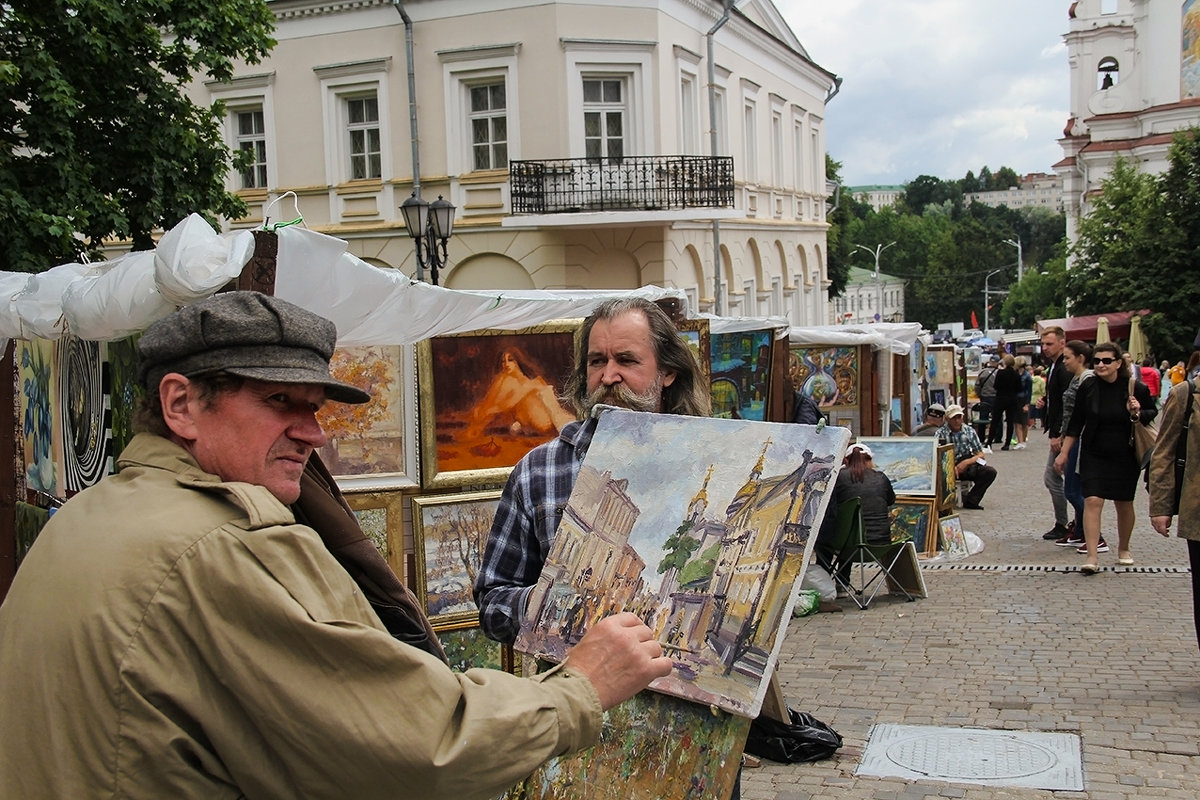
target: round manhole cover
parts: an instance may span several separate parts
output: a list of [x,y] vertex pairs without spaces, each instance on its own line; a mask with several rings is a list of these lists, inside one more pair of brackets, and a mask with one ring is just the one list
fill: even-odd
[[930,733],[898,741],[887,748],[886,753],[889,760],[906,769],[932,777],[951,779],[986,779],[997,780],[1021,778],[1041,773],[1054,766],[1058,760],[1054,753],[1043,747],[1000,735]]

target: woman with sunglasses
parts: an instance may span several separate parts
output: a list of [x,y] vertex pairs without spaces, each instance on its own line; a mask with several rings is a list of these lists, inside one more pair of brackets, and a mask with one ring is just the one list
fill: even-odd
[[1130,441],[1131,423],[1147,424],[1157,415],[1157,409],[1147,387],[1139,381],[1133,384],[1134,390],[1130,395],[1130,372],[1117,345],[1106,342],[1096,346],[1093,352],[1092,366],[1095,379],[1080,384],[1071,417],[1066,425],[1061,451],[1055,461],[1055,467],[1060,473],[1064,470],[1071,448],[1079,442],[1079,473],[1084,499],[1084,531],[1087,560],[1080,570],[1088,575],[1097,573],[1101,514],[1105,499],[1112,500],[1116,509],[1118,538],[1118,565],[1133,564],[1130,543],[1135,517],[1133,504],[1140,468]]

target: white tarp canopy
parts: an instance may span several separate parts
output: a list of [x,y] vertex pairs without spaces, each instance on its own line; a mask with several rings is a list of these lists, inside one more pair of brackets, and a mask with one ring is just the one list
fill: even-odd
[[[483,329],[518,329],[550,320],[586,316],[597,304],[612,297],[641,296],[651,300],[677,298],[685,315],[688,301],[683,291],[650,286],[628,291],[460,291],[414,282],[398,271],[379,269],[346,252],[347,242],[298,227],[279,228],[275,294],[336,322],[340,346],[409,344],[434,336]],[[139,331],[180,306],[211,295],[239,275],[254,252],[253,236],[248,230],[218,235],[199,215],[192,215],[163,235],[156,250],[132,253],[94,265],[66,264],[38,274],[0,273],[0,307],[8,306],[0,318],[0,343],[7,347],[7,339],[57,339],[67,332],[84,339],[117,340]]]
[[875,350],[887,349],[898,355],[908,354],[921,331],[921,324],[914,323],[877,323],[855,326],[839,325],[804,327],[791,327],[789,335],[791,345],[869,345]]
[[[347,242],[296,226],[279,228],[275,295],[331,319],[337,326],[340,346],[411,344],[435,336],[485,329],[518,329],[551,320],[583,317],[607,298],[629,296],[678,300],[686,317],[688,300],[681,290],[649,286],[633,290],[455,290],[412,281],[398,271],[377,268],[346,252]],[[219,235],[195,213],[164,234],[155,250],[131,253],[99,264],[64,264],[38,274],[0,273],[0,307],[8,306],[0,320],[0,353],[11,339],[57,339],[67,332],[84,339],[112,341],[136,333],[178,307],[211,295],[238,276],[254,252],[253,236],[248,230]],[[714,334],[774,329],[776,338],[787,336],[792,344],[865,345],[907,354],[921,327],[916,323],[881,323],[863,326],[790,327],[786,317],[731,318],[705,315]]]

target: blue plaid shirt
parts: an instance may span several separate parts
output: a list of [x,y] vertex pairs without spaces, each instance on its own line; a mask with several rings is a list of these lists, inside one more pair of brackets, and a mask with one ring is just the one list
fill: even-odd
[[480,625],[485,634],[496,641],[513,643],[517,636],[528,596],[540,575],[584,457],[591,442],[597,423],[594,417],[584,422],[568,422],[557,438],[533,449],[513,468],[499,502],[480,569],[474,585],[474,598],[480,610]]
[[944,424],[937,430],[937,438],[941,444],[952,443],[954,447],[954,457],[956,463],[983,451],[983,445],[973,426],[965,422],[960,430],[955,433],[950,427],[948,422]]

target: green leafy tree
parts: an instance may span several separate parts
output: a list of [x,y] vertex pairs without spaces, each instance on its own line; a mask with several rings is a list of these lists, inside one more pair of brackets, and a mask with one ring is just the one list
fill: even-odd
[[1200,295],[1200,181],[1200,130],[1193,128],[1176,134],[1169,152],[1167,172],[1157,176],[1144,174],[1128,161],[1118,161],[1087,216],[1081,222],[1067,281],[1072,313],[1083,314],[1150,309],[1143,326],[1155,356],[1175,360],[1190,353],[1198,324],[1194,314],[1178,312],[1196,308]]
[[1020,186],[1020,178],[1011,167],[1003,166],[995,172],[993,180],[993,188],[997,190],[1004,190]]
[[220,132],[221,106],[199,107],[185,95],[184,88],[196,77],[226,81],[232,76],[235,59],[256,64],[273,46],[273,16],[264,0],[3,0],[0,5],[0,221],[5,234],[0,245],[0,271],[37,271],[85,257],[97,258],[105,238],[129,239],[136,250],[151,248],[153,230],[169,227],[193,211],[235,217],[245,214],[245,204],[224,189],[224,178],[233,160]]
[[677,570],[682,569],[700,543],[694,538],[688,535],[694,524],[690,519],[683,522],[671,536],[663,544],[664,556],[657,569],[658,574],[662,574],[673,568]]
[[1057,247],[1058,254],[1044,263],[1042,269],[1031,269],[1026,271],[1024,276],[1010,291],[1002,306],[1001,317],[1006,320],[1013,320],[1016,328],[1033,328],[1037,320],[1061,318],[1066,315],[1066,274],[1065,241],[1060,240]]

